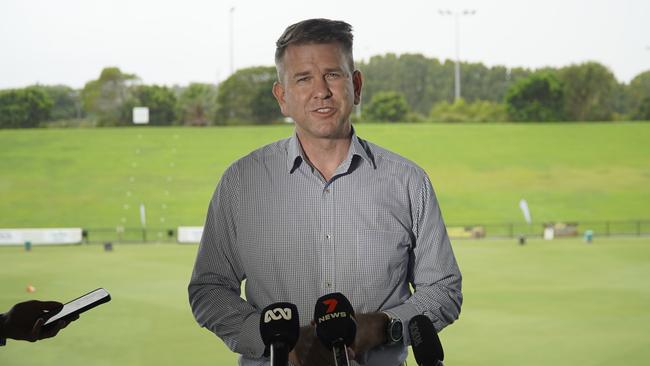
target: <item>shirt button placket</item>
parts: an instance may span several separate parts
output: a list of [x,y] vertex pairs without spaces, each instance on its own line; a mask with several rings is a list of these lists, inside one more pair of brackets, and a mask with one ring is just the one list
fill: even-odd
[[325,209],[325,228],[324,245],[323,245],[326,256],[324,256],[325,262],[323,265],[324,272],[323,281],[324,290],[328,291],[333,291],[334,285],[334,277],[336,265],[336,258],[333,234],[333,227],[335,220],[331,187],[326,187],[323,191],[323,202]]

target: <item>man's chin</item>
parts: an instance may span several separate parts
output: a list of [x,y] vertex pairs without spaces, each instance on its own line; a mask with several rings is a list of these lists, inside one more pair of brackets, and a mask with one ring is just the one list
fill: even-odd
[[338,139],[349,138],[351,134],[351,128],[349,123],[341,125],[337,123],[333,124],[335,123],[325,126],[317,131],[316,135],[321,138],[332,139]]

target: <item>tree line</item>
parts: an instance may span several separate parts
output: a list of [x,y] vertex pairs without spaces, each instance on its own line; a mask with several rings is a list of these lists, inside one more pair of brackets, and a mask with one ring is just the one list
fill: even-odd
[[[444,62],[418,54],[385,54],[356,64],[365,76],[361,107],[353,116],[355,121],[398,122],[481,122],[504,121],[583,121],[650,120],[650,70],[637,75],[629,84],[619,83],[608,68],[596,62],[589,62],[562,67],[533,70],[522,68],[488,67],[480,63],[461,63],[462,99],[454,100],[454,62]],[[81,90],[62,85],[35,85],[24,88],[0,90],[0,128],[11,128],[85,126],[123,126],[132,124],[132,109],[137,106],[149,107],[151,125],[190,125],[194,126],[279,123],[284,119],[270,90],[277,77],[274,66],[261,66],[241,69],[219,84],[193,83],[184,87],[143,84],[137,75],[127,73],[115,67],[104,68],[97,79],[87,82]]]

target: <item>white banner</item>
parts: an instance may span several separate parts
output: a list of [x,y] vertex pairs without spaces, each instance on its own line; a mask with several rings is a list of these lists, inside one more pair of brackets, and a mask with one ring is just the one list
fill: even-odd
[[177,243],[196,243],[200,242],[203,230],[203,227],[199,226],[194,226],[190,227],[187,226],[183,227],[177,227]]
[[73,244],[77,244],[82,242],[82,228],[49,228],[45,229],[31,228],[25,229],[0,229],[0,245],[22,245],[28,241],[33,245]]

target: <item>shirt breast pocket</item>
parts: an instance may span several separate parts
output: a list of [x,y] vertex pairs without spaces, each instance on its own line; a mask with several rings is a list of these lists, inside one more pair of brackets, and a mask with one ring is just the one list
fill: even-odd
[[359,230],[357,233],[357,279],[363,290],[373,292],[390,290],[403,283],[406,279],[406,273],[408,265],[410,238],[407,232],[389,231],[365,230]]

